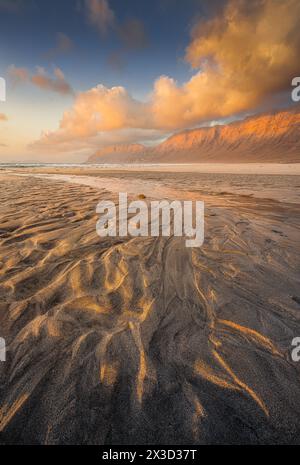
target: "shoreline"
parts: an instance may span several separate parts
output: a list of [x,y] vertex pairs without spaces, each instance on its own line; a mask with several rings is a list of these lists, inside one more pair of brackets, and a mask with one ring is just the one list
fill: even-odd
[[282,202],[300,203],[300,183],[295,173],[291,177],[287,174],[271,174],[219,173],[214,173],[171,171],[139,171],[126,169],[115,171],[100,169],[84,170],[78,169],[62,168],[52,168],[20,169],[0,171],[1,176],[30,177],[42,180],[48,180],[88,186],[92,188],[115,192],[126,192],[133,195],[145,194],[148,198],[165,198],[181,200],[192,199],[196,200],[200,197],[206,201],[214,203],[216,196],[224,199],[229,196],[239,196],[270,199]]
[[71,174],[78,172],[85,173],[111,172],[113,173],[126,171],[151,172],[195,173],[212,174],[225,174],[270,175],[300,175],[300,163],[231,163],[210,163],[178,164],[105,164],[101,165],[97,164],[61,164],[37,165],[25,163],[21,165],[0,165],[0,172],[12,169],[15,170],[28,170],[46,172],[50,174],[62,170],[67,171]]

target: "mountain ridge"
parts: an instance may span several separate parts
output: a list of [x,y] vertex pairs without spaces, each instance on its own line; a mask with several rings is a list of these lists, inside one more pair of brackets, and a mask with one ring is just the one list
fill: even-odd
[[174,134],[158,145],[150,148],[139,144],[121,144],[109,146],[99,150],[88,159],[87,163],[131,163],[135,162],[152,163],[173,163],[230,162],[278,162],[287,163],[300,162],[300,105],[290,109],[250,116],[243,120],[236,121],[226,125],[218,125],[185,130]]

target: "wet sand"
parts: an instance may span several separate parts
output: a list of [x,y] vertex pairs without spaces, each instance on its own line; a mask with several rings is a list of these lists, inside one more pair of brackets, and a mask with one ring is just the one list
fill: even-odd
[[[0,336],[5,338],[8,345],[7,362],[0,364],[0,442],[8,444],[255,444],[300,443],[300,363],[293,362],[290,356],[292,339],[300,335],[300,208],[294,192],[300,180],[293,176],[294,181],[278,178],[273,186],[269,178],[249,192],[249,183],[243,187],[241,179],[229,182],[229,189],[211,187],[211,179],[202,180],[193,174],[179,173],[125,173],[120,171],[99,176],[97,185],[85,185],[67,180],[5,174],[0,175]],[[149,187],[146,200],[163,195],[168,198],[184,196],[184,189],[206,203],[205,242],[201,248],[185,248],[185,238],[98,238],[95,227],[98,216],[94,210],[100,200],[118,200],[116,178],[123,187],[129,184],[132,199],[144,187]],[[60,171],[65,175],[77,175],[72,171]],[[158,187],[151,191],[152,182]]]

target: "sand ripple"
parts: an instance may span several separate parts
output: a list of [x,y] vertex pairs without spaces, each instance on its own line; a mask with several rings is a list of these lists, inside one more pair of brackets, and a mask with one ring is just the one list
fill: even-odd
[[3,442],[55,444],[121,444],[300,443],[300,364],[292,363],[289,353],[292,339],[300,333],[299,281],[300,271],[299,238],[300,218],[298,206],[244,197],[217,197],[207,207],[205,245],[199,249],[187,249],[182,238],[99,239],[95,231],[95,206],[101,198],[107,199],[107,192],[88,187],[31,178],[3,177],[1,181],[0,260],[0,316],[1,334],[8,342],[8,361],[0,366],[0,428]]

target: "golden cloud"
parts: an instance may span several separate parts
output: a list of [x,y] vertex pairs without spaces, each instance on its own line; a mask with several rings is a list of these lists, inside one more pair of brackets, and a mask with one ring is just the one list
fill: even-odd
[[58,130],[54,132],[45,132],[36,145],[38,148],[42,144],[48,145],[55,144],[64,144],[68,141],[78,141],[96,136],[100,132],[120,130],[126,128],[148,128],[152,125],[148,119],[148,106],[132,98],[123,87],[106,88],[102,84],[85,92],[79,93],[76,97],[74,104],[71,110],[65,112],[62,119]]

